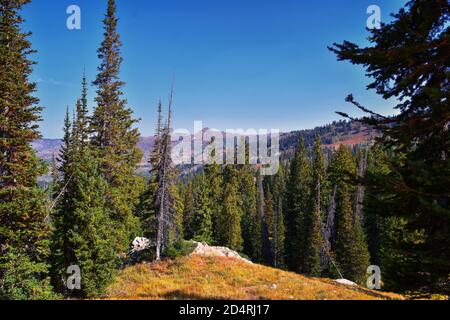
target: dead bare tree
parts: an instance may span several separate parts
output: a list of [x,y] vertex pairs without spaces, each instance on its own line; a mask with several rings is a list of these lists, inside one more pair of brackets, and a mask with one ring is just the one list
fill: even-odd
[[172,182],[171,172],[173,168],[171,156],[171,123],[172,119],[173,97],[174,88],[172,84],[169,99],[169,108],[166,126],[163,130],[160,139],[161,147],[161,159],[160,170],[158,170],[158,187],[156,208],[158,208],[157,223],[156,250],[156,261],[160,260],[162,255],[168,246],[169,230],[173,220],[173,208],[172,210],[173,201],[170,190]]

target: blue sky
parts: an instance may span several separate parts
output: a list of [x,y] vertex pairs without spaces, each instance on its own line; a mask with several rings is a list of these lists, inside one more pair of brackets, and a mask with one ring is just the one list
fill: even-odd
[[[384,101],[374,93],[364,90],[369,82],[361,68],[345,62],[337,62],[335,56],[325,48],[335,42],[348,40],[365,45],[368,34],[366,30],[367,7],[373,3],[381,7],[383,21],[390,20],[389,14],[398,10],[407,0],[344,0],[340,1],[268,0],[118,0],[119,31],[124,45],[122,51],[124,59],[121,75],[126,84],[124,91],[130,106],[141,120],[139,127],[144,136],[152,135],[154,129],[156,104],[160,97],[166,102],[172,76],[176,75],[175,90],[175,127],[193,130],[194,120],[202,120],[205,126],[224,130],[228,128],[272,128],[284,131],[316,127],[340,118],[334,112],[338,110],[359,115],[356,110],[344,102],[346,95],[352,92],[361,103],[385,114],[392,114],[393,102]],[[41,130],[44,137],[52,138],[60,137],[65,108],[74,104],[80,92],[80,82],[84,66],[90,81],[94,80],[98,63],[96,51],[102,39],[103,30],[101,22],[106,6],[106,0],[35,0],[24,8],[25,29],[33,32],[31,40],[38,53],[32,57],[39,63],[35,66],[32,79],[38,82],[38,97],[45,108]],[[81,7],[81,30],[66,29],[67,7],[73,3]],[[93,107],[94,88],[90,87],[90,106]]]

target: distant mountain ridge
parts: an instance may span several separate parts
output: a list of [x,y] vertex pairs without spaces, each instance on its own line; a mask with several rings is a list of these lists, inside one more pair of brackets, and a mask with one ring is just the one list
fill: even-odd
[[[47,139],[43,138],[35,141],[32,144],[33,149],[37,152],[38,157],[46,161],[51,161],[53,154],[58,157],[60,150],[63,143],[61,139]],[[155,142],[155,138],[153,137],[141,137],[138,145],[139,149],[143,151],[144,155],[142,162],[142,164],[148,160],[151,151],[153,147]]]
[[[334,121],[336,122],[312,129],[294,131],[286,133],[281,133],[280,138],[280,148],[282,153],[289,157],[296,148],[300,137],[304,139],[306,146],[309,147],[313,145],[317,135],[321,136],[324,147],[332,148],[336,148],[341,144],[352,146],[373,140],[377,134],[375,130],[355,121]],[[53,154],[58,155],[62,144],[62,139],[39,139],[32,144],[38,155],[42,159],[46,161],[51,161]],[[138,146],[143,152],[144,156],[141,162],[141,166],[146,166],[152,149],[155,142],[155,137],[141,137]]]

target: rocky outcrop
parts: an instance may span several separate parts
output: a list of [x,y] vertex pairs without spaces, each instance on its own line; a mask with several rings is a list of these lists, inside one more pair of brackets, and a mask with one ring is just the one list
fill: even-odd
[[207,243],[193,242],[197,245],[196,249],[190,254],[193,255],[207,256],[214,257],[223,257],[234,258],[247,263],[252,263],[252,262],[242,257],[236,252],[228,248],[224,247],[209,246]]
[[134,253],[139,252],[145,250],[149,248],[151,244],[149,239],[141,237],[136,237],[132,243],[131,248],[131,253]]

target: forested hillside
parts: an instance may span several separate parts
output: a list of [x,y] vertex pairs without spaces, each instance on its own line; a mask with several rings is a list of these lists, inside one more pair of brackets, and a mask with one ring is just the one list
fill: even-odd
[[[121,39],[116,1],[108,0],[102,24],[103,35],[98,47],[96,77],[90,80],[80,64],[79,94],[59,125],[65,130],[61,141],[41,140],[38,124],[43,112],[36,94],[36,84],[31,81],[33,48],[28,33],[23,31],[22,7],[31,0],[1,0],[0,10],[0,299],[85,299],[126,297],[134,293],[120,293],[123,278],[133,269],[152,286],[155,279],[148,275],[168,273],[182,289],[190,279],[196,295],[201,286],[186,268],[195,263],[207,265],[221,276],[211,278],[229,289],[231,280],[242,285],[242,276],[248,277],[248,286],[261,285],[261,278],[278,279],[282,290],[293,288],[296,298],[368,298],[375,294],[350,290],[322,292],[337,289],[325,281],[310,278],[346,279],[363,286],[376,284],[376,289],[427,297],[438,294],[448,298],[450,291],[450,153],[449,62],[450,8],[448,1],[412,0],[379,29],[370,30],[369,47],[362,47],[347,41],[331,45],[328,50],[340,60],[363,66],[372,82],[368,88],[384,98],[397,100],[396,115],[388,117],[371,110],[349,94],[346,101],[367,115],[361,120],[340,112],[345,119],[319,128],[282,134],[280,167],[271,175],[263,175],[268,163],[249,164],[250,155],[244,152],[245,165],[235,161],[221,164],[214,160],[219,152],[214,147],[214,139],[204,142],[206,163],[193,169],[176,166],[173,157],[174,118],[178,115],[173,82],[168,96],[153,107],[156,126],[154,137],[142,139],[136,125],[139,121],[126,100],[126,86],[121,77],[123,43]],[[182,256],[189,240],[230,248],[259,265],[245,268],[240,265],[230,272],[235,260],[193,260]],[[250,289],[244,298],[287,298],[285,294],[269,295],[265,286],[261,291]],[[46,186],[39,185],[39,177],[48,176]],[[213,295],[200,298],[228,298],[211,291]],[[300,288],[310,285],[315,288],[311,293]],[[141,242],[147,245],[141,250],[135,250]],[[150,298],[162,296],[145,291]],[[95,98],[89,102],[91,86]]]

